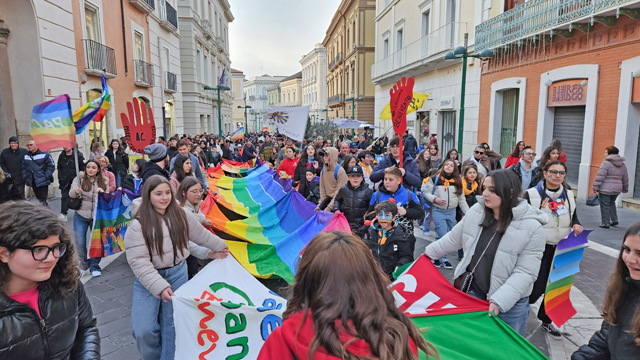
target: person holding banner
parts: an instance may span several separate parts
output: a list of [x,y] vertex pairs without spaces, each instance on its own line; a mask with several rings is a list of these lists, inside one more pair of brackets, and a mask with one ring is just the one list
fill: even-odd
[[[196,219],[193,214],[186,213],[179,205],[171,189],[169,180],[160,175],[153,175],[146,180],[143,186],[141,202],[137,199],[133,202],[132,217],[124,239],[125,246],[127,250],[127,260],[135,276],[131,317],[131,325],[138,349],[144,360],[174,360],[175,346],[175,329],[173,323],[173,305],[171,301],[175,291],[189,280],[185,259],[190,255],[189,240],[216,252],[216,258],[225,258],[228,254],[228,248],[224,241],[205,229]],[[162,144],[153,144],[165,148]]]
[[408,316],[395,306],[393,293],[389,290],[390,281],[375,260],[367,245],[357,236],[339,232],[317,234],[307,246],[299,262],[292,289],[292,296],[283,315],[283,323],[268,336],[258,356],[258,360],[324,359],[328,360],[349,359],[361,359],[418,360],[418,348],[429,358],[438,356],[437,350],[422,337],[420,331],[411,321]]

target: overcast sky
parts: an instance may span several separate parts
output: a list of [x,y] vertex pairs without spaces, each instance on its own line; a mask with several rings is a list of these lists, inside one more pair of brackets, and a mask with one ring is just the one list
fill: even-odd
[[264,74],[286,76],[291,75],[301,70],[300,61],[302,57],[312,50],[316,43],[322,43],[332,18],[340,3],[340,0],[323,0],[319,1],[301,0],[278,0],[274,1],[262,0],[230,0],[231,11],[235,19],[229,26],[229,32],[231,67],[243,71],[247,78]]

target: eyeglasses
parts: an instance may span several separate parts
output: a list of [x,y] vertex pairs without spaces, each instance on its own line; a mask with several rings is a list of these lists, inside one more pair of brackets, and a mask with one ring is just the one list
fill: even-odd
[[485,153],[482,151],[475,151],[475,154],[483,155]]
[[204,191],[203,189],[198,189],[200,190],[190,190],[191,193],[195,195],[201,195],[205,192]]
[[555,176],[564,176],[566,175],[566,171],[550,170],[548,171]]
[[45,245],[27,247],[29,246],[21,247],[17,248],[25,250],[30,250],[32,254],[33,259],[37,261],[42,261],[48,258],[49,255],[52,251],[55,258],[59,258],[63,256],[67,249],[67,244],[63,243],[58,243],[52,247],[44,246]]
[[524,156],[533,156],[537,155],[536,153],[532,152],[526,152],[528,153],[523,153]]

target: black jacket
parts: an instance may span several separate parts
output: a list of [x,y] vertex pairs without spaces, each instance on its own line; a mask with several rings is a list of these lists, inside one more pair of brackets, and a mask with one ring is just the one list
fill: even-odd
[[21,194],[18,188],[14,183],[14,181],[10,174],[6,173],[5,175],[5,179],[0,185],[0,204],[8,201],[17,200],[21,200]]
[[320,198],[320,192],[319,179],[317,176],[315,179],[310,182],[306,181],[306,179],[305,178],[305,183],[307,187],[308,191],[308,195],[306,196],[306,200],[318,205]]
[[24,157],[28,152],[28,150],[24,148],[19,148],[14,151],[10,147],[5,149],[4,149],[0,155],[0,166],[5,173],[9,173],[13,178],[16,185],[20,185],[25,183],[25,180],[23,180],[22,169],[22,164]]
[[170,178],[169,174],[166,169],[164,169],[159,166],[155,163],[147,162],[141,172],[142,180],[141,186],[143,186],[145,181],[150,177],[154,175],[160,175],[164,177],[168,180],[170,180]]
[[[292,186],[295,187],[300,185],[298,191],[302,194],[308,193],[308,190],[304,188],[306,188],[306,172],[307,168],[311,166],[308,162],[299,161],[295,169],[294,174],[292,181]],[[314,172],[316,176],[320,176],[321,172],[324,167],[324,164],[322,158],[314,158],[318,163],[318,168]]]
[[370,143],[366,140],[362,142],[361,141],[358,145],[358,148],[362,150],[366,150],[366,148],[370,146]]
[[381,140],[380,145],[375,145],[377,144],[372,145],[372,152],[376,155],[382,155],[384,154],[386,150],[384,145]]
[[168,147],[167,150],[167,155],[170,157],[168,158],[173,158],[178,152],[176,147]]
[[257,151],[255,147],[249,142],[244,145],[244,146],[242,154],[242,160],[243,162],[247,162],[257,157]]
[[4,292],[0,292],[0,330],[0,358],[5,359],[34,360],[82,359],[83,360],[100,359],[100,338],[90,304],[81,282],[73,293],[58,296],[47,286],[41,286],[38,300],[40,313],[44,317],[40,319],[36,311],[28,305],[17,302],[8,297]]
[[[542,171],[537,167],[535,167],[532,172],[531,181],[528,188],[531,188],[537,185],[543,177]],[[515,164],[508,167],[508,169],[512,170],[518,177],[522,182],[522,174],[521,172],[522,170],[519,162]],[[523,189],[524,192],[528,189]]]
[[334,211],[341,211],[347,219],[353,233],[360,234],[362,233],[362,228],[364,225],[364,216],[367,212],[373,191],[363,180],[358,188],[354,188],[349,181],[346,185],[339,189],[334,201]]
[[232,160],[234,159],[232,151],[231,151],[225,146],[221,146],[223,154],[222,153],[222,157],[223,159]]
[[403,145],[404,149],[402,150],[411,153],[415,153],[418,147],[418,144],[416,139],[411,135],[410,135],[404,140]]
[[109,160],[111,167],[110,171],[115,175],[120,174],[121,179],[127,175],[129,168],[129,158],[127,154],[123,151],[117,151],[114,157],[113,151],[107,151],[105,155]]
[[[75,164],[75,157],[73,153],[70,155],[66,155],[66,151],[62,151],[59,156],[57,164],[59,187],[62,190],[70,188],[70,185],[74,178],[77,176]],[[84,157],[82,153],[78,149],[78,154],[79,170],[84,172],[86,166]]]
[[404,265],[413,261],[413,256],[408,239],[408,236],[405,231],[401,226],[396,225],[394,230],[390,237],[388,237],[384,244],[379,244],[380,237],[379,232],[379,225],[376,219],[373,224],[369,228],[369,236],[366,241],[368,246],[372,252],[374,257],[385,273],[391,278],[395,268]]
[[38,149],[35,153],[27,152],[23,158],[22,167],[22,177],[26,184],[30,186],[34,185],[38,187],[47,186],[53,182],[53,174],[56,168],[53,158],[48,152],[43,152]]

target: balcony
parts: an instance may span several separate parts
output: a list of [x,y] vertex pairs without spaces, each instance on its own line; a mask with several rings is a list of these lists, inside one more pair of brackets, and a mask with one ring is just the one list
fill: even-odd
[[85,52],[85,73],[88,75],[101,76],[104,70],[105,78],[110,79],[115,78],[117,75],[115,54],[115,50],[91,39],[82,39]]
[[214,35],[211,23],[209,20],[201,20],[200,24],[203,29],[205,34],[204,35],[209,39],[214,38]]
[[328,100],[327,104],[330,105],[336,104],[344,102],[345,96],[344,94],[338,94],[328,98]]
[[134,60],[134,66],[135,78],[134,82],[136,86],[145,87],[153,87],[154,83],[154,66],[141,60]]
[[153,0],[129,0],[129,3],[143,13],[147,14],[152,13],[155,9],[155,1]]
[[466,22],[452,22],[422,37],[418,40],[409,44],[398,51],[375,63],[371,69],[371,77],[373,82],[378,84],[388,82],[395,75],[436,61],[443,61],[442,56],[447,52],[453,49],[458,43],[458,35],[466,32]]
[[[582,30],[589,31],[594,22],[602,22],[611,26],[615,20],[614,15],[626,14],[637,13],[638,8],[630,9],[620,8],[622,4],[633,4],[635,1],[625,0],[530,0],[476,26],[475,35],[475,51],[478,52],[485,49],[491,49],[540,33],[556,29],[559,34],[561,31],[565,37],[571,36],[571,28],[578,28]],[[586,23],[579,24],[580,19]],[[605,19],[602,15],[608,15]],[[567,29],[557,29],[563,27]]]
[[169,93],[173,93],[177,92],[177,75],[167,71],[165,71],[164,75],[165,84],[164,91]]
[[178,28],[177,17],[177,11],[168,3],[164,0],[159,0],[160,18],[160,25],[168,31],[172,32],[176,32]]
[[336,65],[342,60],[341,58],[341,54],[339,53],[329,64],[328,70],[331,71],[335,65]]

